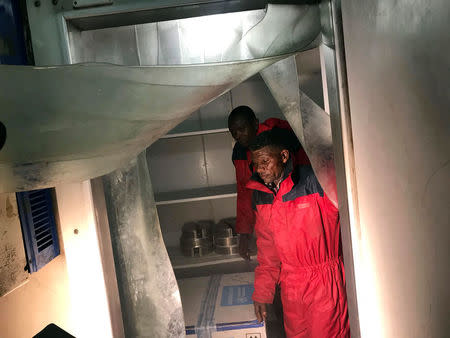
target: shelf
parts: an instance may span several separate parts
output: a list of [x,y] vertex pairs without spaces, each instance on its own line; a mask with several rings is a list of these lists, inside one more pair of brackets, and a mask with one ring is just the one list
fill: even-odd
[[155,194],[156,205],[164,205],[190,202],[206,200],[214,199],[227,198],[233,197],[237,196],[236,189],[236,184],[230,184],[221,186],[193,189],[181,191],[168,192],[160,193]]
[[167,134],[163,136],[160,137],[160,139],[164,139],[175,138],[192,136],[201,135],[211,134],[220,133],[224,133],[229,132],[229,128],[220,128],[222,129],[217,129],[203,130],[187,132],[179,133]]
[[[221,264],[226,263],[241,262],[245,262],[238,254],[232,255],[223,255],[213,252],[204,256],[198,257],[187,257],[182,254],[179,247],[168,247],[167,250],[174,270],[178,269],[191,268],[213,265]],[[252,255],[250,260],[255,261],[256,259],[256,255]]]

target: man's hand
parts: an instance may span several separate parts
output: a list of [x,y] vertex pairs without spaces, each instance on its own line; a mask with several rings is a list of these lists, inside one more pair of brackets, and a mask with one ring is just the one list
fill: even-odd
[[254,306],[255,314],[257,318],[258,321],[261,322],[266,320],[267,314],[266,303],[261,303],[254,301]]
[[239,253],[242,258],[246,260],[250,260],[249,248],[249,242],[250,234],[240,234],[239,239]]

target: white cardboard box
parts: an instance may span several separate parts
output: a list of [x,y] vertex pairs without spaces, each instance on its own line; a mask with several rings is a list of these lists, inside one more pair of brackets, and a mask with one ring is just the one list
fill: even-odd
[[190,278],[178,280],[183,307],[187,336],[195,336],[205,338],[266,338],[265,324],[257,322],[254,312],[253,303],[251,298],[253,291],[254,273],[242,273],[219,275],[215,275],[207,277]]

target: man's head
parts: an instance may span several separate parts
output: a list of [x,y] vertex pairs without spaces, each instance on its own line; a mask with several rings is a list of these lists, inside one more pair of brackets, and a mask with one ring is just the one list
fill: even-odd
[[290,155],[287,145],[286,147],[285,131],[281,129],[276,128],[259,134],[249,146],[252,154],[252,161],[256,171],[265,184],[276,182],[281,179],[285,166],[288,161]]
[[253,141],[256,136],[258,128],[259,122],[251,108],[247,106],[240,106],[234,109],[233,109],[228,118],[228,127],[230,131],[233,138],[244,147],[248,147],[249,144]]

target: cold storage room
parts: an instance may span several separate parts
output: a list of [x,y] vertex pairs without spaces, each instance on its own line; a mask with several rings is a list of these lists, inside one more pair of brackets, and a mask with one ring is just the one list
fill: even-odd
[[[162,136],[147,149],[146,156],[162,235],[177,281],[193,278],[210,278],[217,275],[242,274],[248,278],[242,285],[252,284],[254,270],[257,264],[256,255],[256,238],[252,236],[250,242],[250,261],[242,259],[238,254],[239,237],[234,228],[236,213],[236,178],[235,169],[231,160],[234,142],[228,129],[227,118],[232,109],[242,105],[252,107],[260,123],[269,118],[285,119],[279,105],[260,74],[256,74],[195,111],[186,119]],[[198,31],[197,27],[210,23],[207,16],[198,24],[198,18],[89,30],[80,30],[79,20],[72,20],[68,26],[72,62],[108,62],[127,65],[182,64],[226,60],[229,55],[223,45],[217,50],[201,45],[213,44],[230,34],[213,26],[215,36]],[[323,98],[319,48],[313,44],[297,56],[294,72],[297,68],[299,88],[323,108]],[[230,13],[236,27],[245,31],[245,25],[255,24],[264,16],[264,10],[256,10],[248,12]],[[252,289],[243,288],[234,292],[247,292],[246,297],[247,324],[241,323],[240,327],[256,325],[251,298]],[[282,332],[281,318],[274,318],[276,328],[271,335],[276,336],[276,331]],[[179,36],[181,50],[174,49],[173,36]],[[225,238],[219,238],[217,231],[221,228],[228,232]],[[185,286],[181,291],[182,300],[187,291]],[[189,317],[190,323],[185,326],[197,325]],[[224,318],[221,323],[234,323]],[[199,235],[203,238],[189,239]],[[231,306],[228,313],[234,313]]]
[[[253,273],[257,264],[256,253],[256,239],[253,234],[250,243],[250,261],[244,260],[238,253],[239,235],[235,232],[236,202],[236,174],[231,158],[235,142],[228,129],[227,120],[229,113],[235,108],[243,105],[251,107],[261,122],[269,118],[285,119],[277,103],[260,75],[255,75],[213,101],[198,109],[192,115],[154,143],[147,150],[147,159],[162,233],[176,277],[180,279],[199,277],[208,277],[220,274]],[[299,73],[300,89],[316,99],[319,104],[323,105],[319,50],[315,48],[297,55],[297,67],[303,71]],[[281,320],[279,300],[267,328],[271,330],[268,337],[283,337]],[[231,227],[225,247],[221,245],[217,232],[224,227],[224,223]],[[243,289],[241,297],[251,297],[251,290]],[[182,289],[184,292],[192,283],[182,281]],[[195,240],[182,240],[192,236],[200,236]],[[250,282],[245,280],[236,282],[245,285]],[[250,326],[255,324],[251,319]]]
[[[308,153],[320,184],[331,199],[337,183],[346,293],[340,288],[337,293],[346,295],[352,337],[375,337],[448,336],[448,221],[448,136],[448,78],[448,36],[448,1],[398,2],[360,0],[356,1],[124,0],[4,0],[0,2],[0,224],[2,229],[0,239],[0,330],[2,337],[60,336],[77,337],[121,337],[236,336],[239,331],[249,338],[271,336],[268,319],[265,327],[254,321],[272,300],[261,295],[261,287],[240,276],[258,274],[253,253],[249,264],[234,254],[236,242],[233,231],[235,189],[228,155],[233,144],[221,120],[239,99],[238,87],[263,82]],[[291,327],[297,323],[331,323],[331,319],[315,321],[311,318],[327,309],[346,309],[346,303],[309,312],[290,311],[289,298],[299,296],[282,287],[286,297],[286,332],[293,337],[305,327]],[[252,97],[241,100],[257,109],[257,114],[277,114]],[[292,267],[319,266],[310,262],[285,262],[285,272],[306,272]],[[43,222],[42,196],[49,196],[46,211],[53,211],[55,222]],[[317,337],[346,335],[348,327],[336,322],[328,328],[344,328],[345,333],[316,334]],[[312,205],[305,200],[289,210],[299,212]],[[319,267],[341,267],[341,257]],[[256,204],[259,213],[268,205],[263,197]],[[310,182],[308,189],[321,196],[320,188]],[[283,233],[288,244],[301,237]],[[274,180],[266,188],[277,191],[280,187]],[[304,278],[294,278],[294,292]],[[312,71],[308,73],[307,59],[314,60]],[[179,171],[172,167],[176,161],[183,161]],[[247,295],[253,293],[255,313]],[[283,202],[292,205],[291,194]],[[161,162],[151,160],[154,152]]]
[[[157,12],[101,15],[84,15],[91,7],[78,4],[73,12],[64,16],[62,31],[62,61],[75,67],[57,68],[56,72],[74,69],[73,75],[79,86],[77,91],[60,90],[74,99],[79,94],[88,113],[72,123],[71,134],[83,130],[86,136],[73,143],[64,160],[98,161],[90,165],[92,178],[104,174],[101,185],[97,178],[91,182],[96,215],[109,224],[103,230],[105,245],[115,258],[109,257],[110,273],[114,272],[108,297],[118,296],[125,334],[131,336],[152,330],[158,336],[170,327],[170,334],[203,334],[217,336],[276,337],[283,334],[279,295],[265,322],[256,320],[252,301],[254,273],[257,263],[255,236],[250,239],[249,261],[237,254],[240,238],[235,228],[237,198],[235,172],[231,157],[235,143],[228,129],[227,118],[232,109],[243,105],[251,107],[261,123],[268,118],[288,119],[302,143],[308,129],[301,126],[300,97],[308,112],[319,111],[329,137],[329,117],[323,109],[324,97],[321,66],[319,10],[317,5],[258,5],[253,8],[220,10],[226,14],[199,16],[182,19],[169,10],[156,16]],[[59,83],[61,88],[71,88],[69,76]],[[149,311],[153,304],[158,304],[159,313]],[[150,144],[143,155],[137,151]],[[70,109],[61,109],[61,115],[69,114]],[[60,171],[52,170],[56,182]],[[304,29],[291,31],[300,23]],[[65,102],[62,95],[57,102]],[[145,310],[136,312],[137,306]]]

